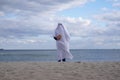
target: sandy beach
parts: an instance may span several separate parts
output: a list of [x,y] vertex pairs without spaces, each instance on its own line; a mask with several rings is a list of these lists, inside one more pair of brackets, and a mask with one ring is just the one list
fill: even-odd
[[120,80],[120,62],[67,62],[63,63],[53,62],[0,62],[0,80]]

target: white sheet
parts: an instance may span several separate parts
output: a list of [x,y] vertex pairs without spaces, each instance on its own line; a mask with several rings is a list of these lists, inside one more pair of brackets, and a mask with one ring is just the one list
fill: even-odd
[[56,41],[57,50],[58,54],[58,59],[61,60],[65,58],[67,58],[72,59],[73,57],[71,53],[70,54],[69,45],[70,36],[67,29],[66,29],[60,22],[55,30],[55,36],[61,35],[63,37],[61,39]]

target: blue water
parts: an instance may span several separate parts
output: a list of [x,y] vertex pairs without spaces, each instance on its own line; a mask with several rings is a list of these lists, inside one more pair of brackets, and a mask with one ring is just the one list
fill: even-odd
[[[38,61],[42,62],[51,61],[57,61],[57,54],[56,50],[1,50],[0,53],[0,62],[6,61],[4,62],[15,61]],[[120,49],[81,49],[79,50],[71,50],[71,54],[72,53],[74,57],[73,60],[66,60],[69,61],[74,61],[72,62],[77,61],[120,61]]]

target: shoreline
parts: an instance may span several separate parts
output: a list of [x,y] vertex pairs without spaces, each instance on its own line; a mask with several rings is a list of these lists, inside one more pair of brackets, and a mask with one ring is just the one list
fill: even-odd
[[[56,51],[56,49],[0,49],[0,51],[29,51],[27,50],[32,51],[47,51],[45,50],[50,51]],[[70,49],[70,51],[74,50],[72,51],[81,50],[120,50],[120,49],[116,49],[118,48],[114,49]]]
[[60,62],[62,63],[54,62],[0,62],[0,80],[120,80],[120,62]]

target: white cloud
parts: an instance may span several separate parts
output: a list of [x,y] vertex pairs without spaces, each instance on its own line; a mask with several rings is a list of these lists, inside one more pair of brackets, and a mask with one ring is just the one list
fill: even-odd
[[103,22],[103,24],[107,24],[105,26],[106,30],[103,35],[116,36],[120,35],[120,27],[119,29],[120,23],[120,14],[119,16],[120,12],[120,11],[112,11],[112,10],[109,12],[107,12],[100,15],[96,15],[98,16],[96,17],[98,21],[99,20]]
[[[119,16],[120,12],[120,11],[116,9],[111,8],[113,9],[106,9],[106,8],[102,11],[104,11],[104,13],[98,14],[94,17],[96,21],[97,20],[99,24],[95,25],[98,27],[94,27],[95,34],[96,34],[98,35],[94,37],[93,40],[96,44],[97,45],[101,45],[103,49],[104,48],[106,47],[110,48],[108,47],[116,48],[120,48],[120,46],[118,45],[120,42],[120,36],[119,38],[120,32],[120,27],[119,29],[120,25],[120,14]],[[112,1],[114,2],[118,1],[116,0]]]
[[114,3],[113,6],[116,7],[120,7],[120,3]]
[[[15,38],[30,36],[39,36],[41,34],[51,34],[53,29],[54,29],[59,21],[65,21],[69,23],[73,21],[73,18],[65,17],[60,20],[59,17],[57,17],[55,13],[60,10],[62,10],[76,6],[85,4],[86,3],[93,0],[26,0],[22,1],[18,0],[13,1],[7,0],[2,0],[4,1],[0,1],[0,13],[3,17],[4,18],[0,18],[0,36],[3,37],[11,37],[11,36]],[[86,21],[74,19],[74,22],[81,22],[81,24],[88,25],[89,23],[89,21]],[[4,33],[5,32],[7,33]]]
[[108,0],[106,1],[111,2],[113,7],[120,8],[120,0]]
[[4,16],[5,15],[4,12],[0,12],[0,16]]
[[[18,48],[26,48],[31,45],[33,46],[37,46],[35,48],[41,47],[39,48],[43,48],[38,44],[42,44],[40,45],[46,47],[48,46],[48,48],[50,44],[53,45],[55,45],[51,43],[53,42],[51,38],[47,36],[45,37],[40,37],[43,35],[52,35],[53,31],[57,25],[58,22],[62,22],[64,26],[66,26],[68,29],[72,37],[76,36],[77,37],[81,37],[78,39],[72,39],[73,43],[76,44],[75,48],[80,48],[91,47],[92,44],[94,44],[94,48],[98,46],[96,45],[102,45],[106,43],[104,42],[112,42],[108,40],[111,39],[114,43],[114,41],[118,41],[117,44],[119,44],[119,37],[118,40],[114,40],[111,38],[109,38],[110,34],[112,36],[116,36],[120,35],[119,29],[120,23],[120,11],[111,11],[110,9],[104,8],[103,7],[103,11],[107,11],[104,13],[96,16],[97,20],[99,20],[103,22],[103,24],[107,24],[104,27],[98,24],[96,25],[93,24],[92,20],[88,19],[85,19],[81,17],[75,18],[74,17],[58,16],[57,17],[56,12],[82,5],[86,4],[88,2],[93,1],[95,0],[22,0],[24,1],[16,0],[12,1],[8,0],[1,0],[0,3],[0,16],[2,16],[2,18],[0,18],[0,45],[4,47],[5,47],[5,45],[11,46],[9,45],[18,46]],[[76,43],[77,41],[81,43],[81,45],[79,45]],[[117,6],[120,4],[114,5],[116,4],[112,4],[115,6]],[[113,0],[116,1],[113,3],[116,3],[117,0]],[[21,46],[19,45],[22,44]],[[29,47],[32,48],[34,47]]]
[[70,8],[71,7],[72,7],[85,4],[86,3],[89,1],[93,1],[91,0],[26,0],[22,1],[18,0],[13,1],[7,0],[3,0],[1,1],[0,2],[0,8],[1,6],[0,10],[1,10],[7,13],[12,13],[21,14],[25,15],[29,13],[36,13],[40,12],[40,14],[45,13],[50,13],[48,12],[52,13],[50,12],[55,13],[57,11],[58,11]]

